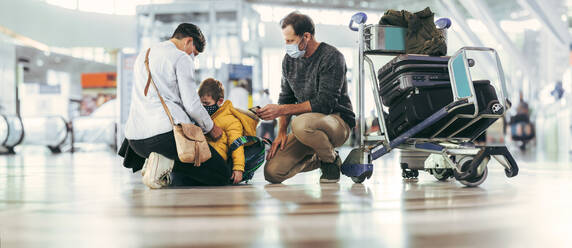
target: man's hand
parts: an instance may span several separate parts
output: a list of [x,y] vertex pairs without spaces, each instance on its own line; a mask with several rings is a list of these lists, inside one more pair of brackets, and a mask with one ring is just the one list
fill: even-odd
[[232,174],[230,179],[233,180],[233,184],[237,184],[242,181],[243,175],[243,171],[234,170]]
[[257,114],[261,119],[266,120],[271,120],[275,119],[280,116],[283,115],[282,111],[282,107],[281,105],[273,104],[267,104],[266,106],[258,110],[257,109]]
[[214,141],[219,140],[222,135],[222,129],[219,127],[215,125],[213,125],[213,127],[209,133],[208,134]]
[[283,150],[287,143],[288,136],[287,135],[285,132],[279,132],[277,137],[276,138],[272,143],[272,146],[268,154],[266,159],[269,160],[272,158],[273,158],[277,151],[278,147],[280,147],[280,150]]

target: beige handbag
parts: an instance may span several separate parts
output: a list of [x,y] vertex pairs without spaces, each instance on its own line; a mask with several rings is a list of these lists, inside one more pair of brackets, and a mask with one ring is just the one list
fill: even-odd
[[160,94],[156,85],[151,75],[149,67],[149,57],[150,49],[146,51],[145,64],[148,74],[148,78],[144,93],[146,97],[150,84],[152,84],[155,89],[163,107],[173,127],[174,137],[175,139],[178,156],[181,162],[188,163],[194,163],[195,166],[200,166],[201,163],[211,158],[211,153],[207,142],[201,128],[191,123],[187,123],[175,124],[172,116],[164,100]]

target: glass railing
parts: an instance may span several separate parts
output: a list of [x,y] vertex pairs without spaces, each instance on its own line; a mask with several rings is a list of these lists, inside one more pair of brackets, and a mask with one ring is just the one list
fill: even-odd
[[60,116],[44,116],[40,117],[23,117],[22,119],[25,135],[22,144],[29,145],[39,145],[48,147],[54,152],[59,151],[59,147],[64,144],[68,136],[69,130],[66,120]]
[[73,153],[75,145],[105,144],[111,147],[116,147],[117,126],[115,121],[115,117],[78,117],[69,122],[60,115],[35,117],[31,116],[22,117],[0,114],[0,153],[14,153],[14,147],[21,145],[45,146],[55,153],[61,152],[63,146],[68,146]]
[[22,121],[20,117],[13,115],[8,115],[0,114],[0,146],[7,150],[9,154],[10,153],[14,153],[13,148],[23,142],[24,136],[24,129]]

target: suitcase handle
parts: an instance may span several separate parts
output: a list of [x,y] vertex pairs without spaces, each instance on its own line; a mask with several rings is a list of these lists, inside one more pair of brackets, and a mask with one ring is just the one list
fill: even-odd
[[504,77],[504,73],[498,53],[493,48],[483,47],[462,47],[450,58],[448,65],[451,83],[453,91],[454,100],[469,99],[469,103],[475,104],[475,117],[478,113],[478,105],[476,99],[474,86],[472,82],[471,73],[469,68],[478,63],[475,60],[467,57],[467,51],[490,53],[496,65],[497,80],[488,80],[497,83],[493,84],[496,91],[499,101],[505,111],[509,109],[509,103],[507,102],[505,97],[507,93],[506,86],[506,81]]

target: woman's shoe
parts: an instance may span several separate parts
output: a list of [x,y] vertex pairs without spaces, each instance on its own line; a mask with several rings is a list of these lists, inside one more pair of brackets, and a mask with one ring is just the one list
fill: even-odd
[[174,161],[163,156],[157,153],[152,152],[149,156],[144,165],[144,169],[142,180],[145,185],[152,189],[158,189],[162,187],[168,186],[170,183],[170,174],[172,170],[174,165]]

